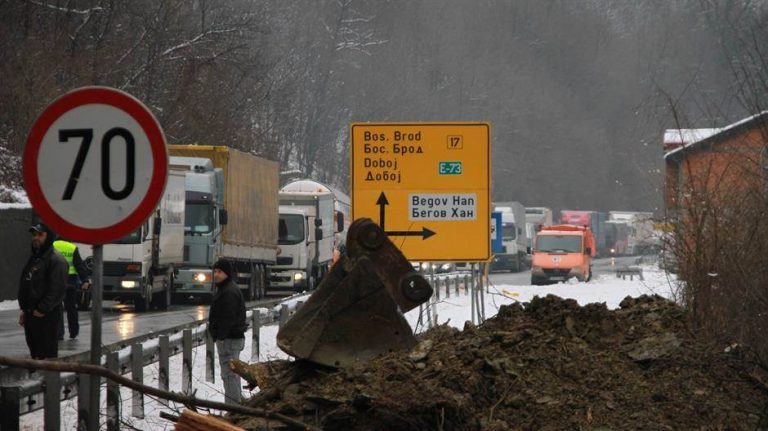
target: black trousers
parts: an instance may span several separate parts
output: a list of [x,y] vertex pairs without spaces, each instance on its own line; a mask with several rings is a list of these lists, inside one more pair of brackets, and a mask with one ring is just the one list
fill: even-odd
[[63,310],[59,313],[58,338],[63,338],[65,333],[64,328],[64,319],[63,314],[66,313],[66,317],[70,338],[75,338],[79,333],[79,326],[78,305],[80,293],[79,291],[73,288],[67,287],[65,293]]
[[24,330],[27,344],[33,359],[57,358],[58,353],[57,326],[62,307],[58,307],[42,317],[34,317],[31,312],[24,312]]

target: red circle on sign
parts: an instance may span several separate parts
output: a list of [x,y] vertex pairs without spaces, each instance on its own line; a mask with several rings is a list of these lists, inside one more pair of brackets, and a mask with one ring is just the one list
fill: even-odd
[[[23,155],[23,179],[30,202],[42,220],[55,232],[73,241],[91,244],[103,244],[124,237],[140,226],[149,216],[160,200],[164,191],[168,172],[168,156],[165,137],[157,121],[147,107],[131,95],[115,89],[104,87],[85,87],[68,93],[58,98],[45,109],[32,126]],[[66,113],[78,107],[90,104],[100,104],[112,106],[130,115],[140,126],[149,140],[153,158],[152,175],[147,193],[133,212],[123,219],[110,226],[99,228],[84,228],[60,216],[46,199],[39,182],[37,162],[43,138],[53,123]]]

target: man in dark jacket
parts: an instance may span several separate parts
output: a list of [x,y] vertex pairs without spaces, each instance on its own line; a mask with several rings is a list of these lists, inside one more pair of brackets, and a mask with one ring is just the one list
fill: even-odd
[[64,296],[67,279],[68,266],[66,260],[53,248],[54,234],[46,225],[39,223],[30,227],[29,231],[32,237],[32,254],[22,272],[19,286],[18,299],[22,312],[18,322],[24,327],[26,339],[32,358],[37,359],[54,358],[58,356],[57,324]]
[[225,402],[232,404],[240,403],[242,389],[239,375],[235,374],[229,367],[230,360],[239,359],[240,352],[244,349],[246,322],[246,315],[245,302],[239,288],[232,279],[235,272],[230,262],[221,259],[213,265],[213,279],[216,285],[217,289],[213,297],[209,313],[208,329],[215,342],[218,353],[222,379],[225,390]]

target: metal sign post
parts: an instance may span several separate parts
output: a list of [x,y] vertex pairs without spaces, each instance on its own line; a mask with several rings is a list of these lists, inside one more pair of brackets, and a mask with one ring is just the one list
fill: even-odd
[[[90,364],[95,365],[101,365],[102,300],[103,292],[103,245],[93,245],[93,261],[92,287],[91,332]],[[89,395],[87,417],[87,430],[99,430],[100,388],[100,378],[91,374],[89,382]]]
[[[54,101],[41,113],[31,128],[23,158],[23,172],[25,187],[31,203],[43,222],[58,234],[72,241],[93,244],[91,335],[90,365],[101,366],[102,340],[103,244],[123,237],[141,226],[155,208],[163,195],[168,175],[168,155],[165,137],[157,121],[147,107],[127,93],[106,87],[84,87],[65,94]],[[88,402],[79,404],[78,423],[89,431],[99,431],[100,377],[80,375],[87,380]]]

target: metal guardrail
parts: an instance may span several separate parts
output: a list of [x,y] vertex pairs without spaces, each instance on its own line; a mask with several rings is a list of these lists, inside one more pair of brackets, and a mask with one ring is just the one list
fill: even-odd
[[[133,381],[143,384],[143,367],[159,362],[158,388],[167,391],[169,387],[169,357],[182,354],[182,393],[192,394],[192,349],[205,344],[205,381],[215,382],[215,352],[214,343],[207,330],[207,323],[202,320],[167,330],[177,332],[170,334],[159,334],[155,338],[137,337],[138,341],[127,343],[123,341],[103,347],[101,364],[116,373],[123,374],[131,373]],[[90,375],[45,371],[31,373],[27,379],[0,384],[0,430],[16,431],[20,430],[20,416],[44,408],[44,427],[46,431],[57,431],[61,429],[60,402],[78,396],[78,429],[84,429],[87,418],[80,416],[87,408]],[[481,273],[474,270],[470,272],[427,276],[436,291],[431,300],[422,305],[418,325],[423,325],[422,316],[426,316],[428,328],[437,325],[436,304],[443,295],[447,298],[460,295],[460,285],[464,286],[464,295],[472,295],[472,323],[482,322],[485,318],[483,283]],[[258,362],[260,342],[258,329],[265,324],[277,322],[281,325],[304,302],[299,300],[290,304],[282,303],[279,311],[262,314],[256,309],[247,311],[247,318],[250,322],[252,342],[250,362]],[[106,417],[107,431],[119,430],[121,410],[118,384],[101,378],[100,387],[106,383],[107,399]],[[133,390],[132,396],[131,415],[137,418],[144,418],[144,398],[142,393]],[[84,361],[87,355],[77,355]]]
[[628,277],[632,280],[636,275],[640,280],[644,280],[643,272],[640,267],[633,267],[627,266],[625,267],[620,267],[615,269],[616,278],[620,278],[624,280]]
[[[204,344],[206,348],[205,380],[211,383],[215,381],[214,343],[207,330],[207,322],[198,320],[195,326],[170,335],[164,334],[143,342],[134,342],[127,349],[123,341],[105,347],[101,363],[114,372],[122,374],[132,373],[132,380],[143,384],[143,367],[159,362],[158,388],[167,391],[169,387],[169,358],[182,353],[182,393],[192,394],[192,350]],[[0,430],[15,431],[20,430],[20,416],[44,408],[44,427],[46,431],[56,431],[61,429],[60,402],[78,396],[78,412],[87,411],[89,380],[92,376],[45,371],[41,373],[32,372],[28,378],[0,385]],[[293,308],[284,303],[278,313],[261,313],[256,309],[247,311],[247,318],[250,322],[252,342],[250,361],[258,361],[260,344],[259,329],[262,325],[283,320],[303,302],[298,301]],[[119,430],[120,406],[119,385],[107,381],[107,430]],[[143,394],[133,390],[131,415],[138,418],[144,418],[144,407]],[[87,418],[78,416],[78,424],[83,424]]]

